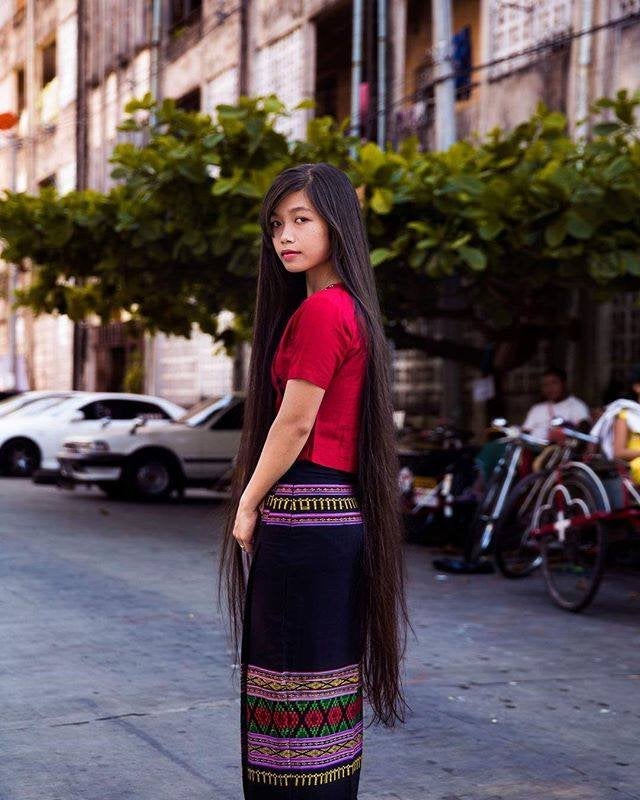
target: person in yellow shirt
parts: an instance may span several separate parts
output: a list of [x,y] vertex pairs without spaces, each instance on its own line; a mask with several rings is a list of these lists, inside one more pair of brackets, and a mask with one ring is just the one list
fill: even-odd
[[[632,430],[629,424],[629,410],[621,410],[616,417],[614,427],[614,456],[628,462],[632,479],[634,483],[640,484],[640,431]],[[629,382],[633,393],[632,397],[640,402],[640,364],[636,364],[631,370]]]

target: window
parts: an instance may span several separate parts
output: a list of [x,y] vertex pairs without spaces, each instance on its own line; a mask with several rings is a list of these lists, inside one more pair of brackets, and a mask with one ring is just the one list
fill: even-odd
[[471,28],[467,25],[458,32],[454,34],[452,43],[453,57],[453,67],[455,74],[455,79],[456,99],[468,99],[471,92],[471,75],[472,59]]
[[119,399],[115,398],[96,401],[88,404],[80,409],[84,415],[86,420],[99,420],[107,417],[120,420],[131,420],[144,414],[151,414],[162,419],[170,419],[170,416],[159,406],[150,402],[142,401]]
[[41,82],[41,86],[44,87],[56,78],[56,41],[55,39],[50,43],[41,49],[41,74],[42,78]]
[[25,72],[23,67],[20,67],[15,70],[16,84],[16,112],[20,115],[26,105],[25,82]]
[[201,107],[201,95],[200,88],[197,87],[183,95],[175,101],[178,108],[184,111],[200,111]]
[[182,25],[188,24],[200,18],[202,7],[202,0],[170,0],[169,7],[169,25],[171,29]]
[[242,429],[243,424],[244,406],[244,402],[238,402],[225,412],[210,426],[212,430],[238,430]]
[[505,58],[505,61],[491,67],[490,76],[496,77],[523,67],[535,58],[541,58],[543,54],[517,55],[522,51],[555,39],[570,32],[572,17],[572,0],[520,0],[516,3],[505,0],[491,0],[490,12],[491,59]]

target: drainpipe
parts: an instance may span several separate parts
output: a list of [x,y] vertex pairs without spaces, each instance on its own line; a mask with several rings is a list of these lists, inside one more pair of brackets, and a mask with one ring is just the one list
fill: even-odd
[[384,150],[386,137],[386,121],[387,117],[386,102],[386,65],[387,43],[387,0],[378,0],[377,7],[378,14],[377,49],[377,73],[378,77],[377,100],[377,142],[380,148]]
[[[569,358],[574,376],[574,382],[588,399],[597,402],[594,390],[593,370],[585,369],[586,360],[580,356],[594,351],[594,344],[598,341],[601,328],[602,310],[593,300],[587,292],[575,290],[572,294],[573,307],[582,322],[580,340],[569,347]],[[585,121],[589,110],[590,90],[590,70],[592,58],[592,34],[582,34],[578,44],[578,61],[576,73],[575,105],[573,125],[574,135],[580,131],[584,136],[589,136],[589,123]],[[594,9],[594,0],[580,0],[580,18],[579,31],[585,31],[593,27]]]
[[[579,39],[578,64],[576,86],[576,97],[574,126],[576,130],[588,114],[589,102],[589,87],[590,69],[592,57],[592,34],[584,34]],[[588,30],[593,26],[594,0],[581,0],[581,10],[580,31]],[[586,122],[584,131],[588,134],[588,126]]]
[[[359,101],[362,70],[362,37],[363,15],[363,0],[353,0],[352,21],[352,45],[351,100],[351,135],[358,135],[360,124]],[[353,145],[350,149],[350,156],[355,159],[356,149]]]
[[[456,142],[455,81],[453,70],[452,45],[453,33],[453,13],[451,0],[432,0],[431,6],[433,33],[432,40],[435,57],[435,133],[437,150],[446,150]],[[454,424],[462,425],[463,411],[463,389],[461,364],[451,359],[446,359],[443,364],[443,412],[453,420]],[[459,307],[461,301],[459,276],[457,274],[442,281],[442,306],[452,311]],[[441,323],[444,336],[453,341],[460,341],[462,333],[459,323],[454,319],[446,319]]]
[[161,92],[160,77],[160,65],[162,26],[162,0],[153,0],[152,7],[152,26],[151,43],[150,66],[150,91],[156,101],[160,99]]

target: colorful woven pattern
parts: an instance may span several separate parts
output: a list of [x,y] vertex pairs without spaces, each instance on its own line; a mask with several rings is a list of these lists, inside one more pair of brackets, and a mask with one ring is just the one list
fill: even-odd
[[249,777],[285,786],[290,779],[300,779],[300,771],[311,771],[314,782],[321,783],[344,776],[360,766],[362,747],[362,701],[359,665],[355,664],[340,669],[321,672],[280,673],[249,665],[246,674]]
[[358,524],[363,521],[358,500],[350,484],[342,484],[319,486],[304,484],[279,484],[276,489],[265,496],[261,517],[265,524],[285,524],[290,521],[298,525],[312,525],[317,524],[328,525]]

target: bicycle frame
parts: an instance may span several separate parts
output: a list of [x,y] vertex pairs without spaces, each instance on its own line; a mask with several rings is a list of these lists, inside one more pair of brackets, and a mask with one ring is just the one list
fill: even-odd
[[[543,509],[542,500],[552,490],[558,514],[556,521],[534,526],[529,534],[533,539],[555,534],[562,540],[567,527],[582,528],[595,521],[631,521],[640,520],[640,492],[627,476],[620,475],[625,502],[621,508],[613,509],[606,488],[596,472],[585,462],[570,461],[564,464],[547,479],[540,493],[540,501],[535,511],[536,524]],[[583,471],[590,479],[596,487],[604,506],[603,510],[565,518],[563,513],[568,503],[574,502],[568,495],[562,484],[562,473],[570,469]]]

